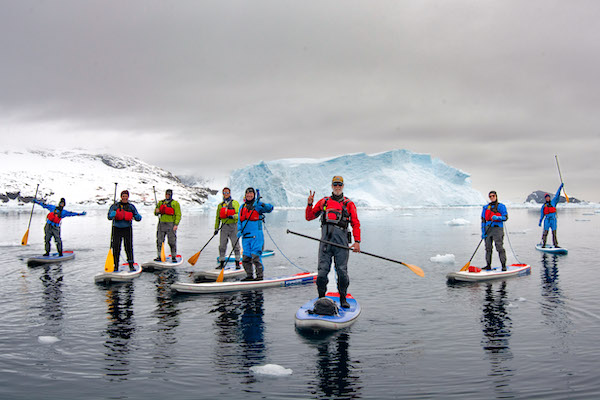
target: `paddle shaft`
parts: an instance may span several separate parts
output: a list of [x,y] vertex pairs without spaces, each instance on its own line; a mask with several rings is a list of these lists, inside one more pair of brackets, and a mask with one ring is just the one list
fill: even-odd
[[34,196],[33,205],[32,203],[32,208],[29,221],[27,230],[29,230],[32,219],[33,212],[35,204],[35,200],[36,200],[39,187],[39,184],[37,184],[36,191]]
[[[112,250],[113,245],[114,231],[114,220],[111,225],[111,236],[110,247]],[[118,184],[119,183],[115,182],[115,188],[114,193],[113,204],[117,203],[116,202],[117,188]]]
[[[291,231],[288,228],[287,232],[296,235],[313,240],[336,247],[348,250],[352,250],[349,247],[332,242],[326,240],[315,238],[310,236],[295,232]],[[360,250],[359,253],[371,256],[377,258],[392,262],[398,263],[403,265],[407,265],[400,261],[381,256]]]
[[555,158],[559,175],[561,182],[562,183],[564,184],[560,168],[557,155],[555,155]]

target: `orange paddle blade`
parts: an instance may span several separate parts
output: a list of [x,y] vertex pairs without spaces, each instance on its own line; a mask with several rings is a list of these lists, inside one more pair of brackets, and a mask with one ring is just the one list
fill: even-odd
[[416,274],[421,277],[424,277],[424,271],[419,267],[414,265],[403,263],[401,263],[407,267]]
[[470,265],[470,261],[466,263],[464,267],[459,270],[461,271],[467,271]]
[[224,272],[225,268],[222,268],[218,277],[216,281],[217,282],[223,282],[224,276]]
[[24,235],[21,242],[21,245],[25,246],[25,244],[26,246],[28,242],[29,228]]
[[114,260],[112,248],[110,248],[105,263],[105,269],[104,267],[105,272],[109,273],[114,271]]
[[161,262],[165,262],[166,261],[165,248],[164,241],[161,247]]
[[198,252],[189,258],[188,263],[192,264],[190,265],[195,265],[199,257],[201,252],[200,251]]

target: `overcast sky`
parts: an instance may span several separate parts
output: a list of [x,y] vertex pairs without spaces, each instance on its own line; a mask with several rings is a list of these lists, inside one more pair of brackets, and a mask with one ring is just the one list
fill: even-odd
[[3,149],[42,148],[77,148],[131,155],[174,172],[212,178],[227,177],[230,171],[258,161],[300,157],[319,158],[359,152],[374,153],[400,148],[429,154],[472,175],[473,186],[485,194],[492,188],[498,191],[500,200],[523,201],[532,190],[555,191],[560,183],[554,156],[558,155],[568,196],[600,202],[600,169],[597,164],[600,143],[600,1],[508,0],[435,1],[421,0],[338,0],[272,0],[216,1],[0,0],[0,131]]

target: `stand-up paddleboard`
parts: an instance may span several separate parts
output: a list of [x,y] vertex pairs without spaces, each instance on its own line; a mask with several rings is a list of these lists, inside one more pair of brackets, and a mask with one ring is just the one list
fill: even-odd
[[135,270],[130,272],[128,263],[123,263],[119,268],[112,272],[105,272],[95,275],[94,279],[96,283],[126,282],[138,277],[141,275],[142,269],[137,263],[134,263]]
[[477,267],[471,266],[465,271],[452,272],[446,275],[449,282],[474,282],[508,278],[518,276],[529,275],[531,272],[531,266],[527,264],[513,264],[507,266],[507,271],[502,271],[501,267],[495,267],[491,270],[483,270]]
[[171,285],[172,289],[181,293],[198,294],[213,293],[219,293],[246,290],[261,289],[271,287],[285,287],[294,285],[309,284],[315,282],[317,276],[317,272],[305,272],[286,277],[265,279],[258,281],[243,281],[221,282],[195,283],[190,283],[176,282]]
[[334,315],[322,315],[311,313],[318,298],[313,299],[301,306],[295,316],[295,325],[298,330],[327,331],[333,331],[345,328],[353,324],[357,319],[361,312],[361,308],[358,302],[348,293],[346,299],[350,307],[348,308],[342,308],[340,305],[339,293],[335,292],[327,292],[326,297],[334,301],[337,306],[337,313]]
[[181,255],[176,255],[176,262],[173,262],[170,254],[164,262],[157,261],[153,260],[142,264],[142,269],[147,270],[165,270],[177,267],[183,264],[183,260]]
[[[269,257],[274,255],[274,251],[272,250],[264,250],[262,253],[261,257],[263,258],[265,257]],[[225,259],[229,262],[233,262],[235,261],[235,257],[234,256],[223,258]],[[217,256],[217,262],[221,261],[220,260],[220,257]]]
[[39,264],[56,263],[69,260],[74,259],[75,255],[74,251],[63,251],[63,255],[61,256],[57,253],[52,253],[48,256],[41,255],[28,258],[26,263],[29,265]]
[[539,251],[540,251],[551,254],[568,254],[568,250],[565,248],[560,247],[548,246],[543,247],[541,244],[538,244],[534,247]]
[[[246,273],[242,266],[237,269],[235,265],[232,264],[225,266],[223,277],[224,280],[229,280],[234,279],[246,277]],[[220,274],[221,269],[212,269],[206,270],[197,271],[192,274],[192,278],[194,281],[201,280],[216,280]]]

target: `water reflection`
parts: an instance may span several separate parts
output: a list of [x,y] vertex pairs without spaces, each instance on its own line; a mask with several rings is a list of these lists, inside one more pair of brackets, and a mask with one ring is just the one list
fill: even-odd
[[130,368],[129,354],[132,346],[131,339],[135,332],[136,328],[134,319],[133,302],[133,283],[129,282],[122,285],[113,285],[106,290],[106,297],[108,320],[107,328],[105,333],[106,339],[105,344],[106,376],[110,381],[119,380],[127,380],[128,375],[131,373]]
[[152,340],[154,344],[154,352],[153,359],[155,363],[154,369],[151,373],[163,373],[174,365],[175,363],[172,359],[175,353],[174,346],[177,343],[176,330],[180,323],[179,315],[180,311],[173,299],[171,295],[170,285],[178,280],[178,275],[176,270],[167,270],[156,275],[156,298],[157,306],[152,315],[157,318],[157,323],[153,329],[155,332],[152,336]]
[[507,312],[506,285],[506,281],[502,281],[498,289],[495,293],[492,282],[486,285],[482,321],[482,328],[484,336],[482,341],[482,345],[487,354],[490,361],[491,370],[489,376],[493,378],[494,388],[499,396],[506,397],[512,396],[509,391],[511,378],[514,374],[507,362],[513,358],[513,354],[510,350],[509,341],[511,334],[512,322]]
[[43,274],[38,278],[42,281],[43,287],[43,293],[42,295],[43,301],[40,314],[46,321],[44,328],[44,335],[60,337],[62,329],[62,323],[64,315],[62,303],[63,299],[62,286],[64,277],[61,265],[60,264],[53,266],[45,265]]
[[214,308],[209,312],[218,314],[215,323],[217,330],[217,344],[215,348],[215,363],[219,369],[227,373],[242,370],[247,374],[244,383],[252,383],[256,381],[255,377],[248,372],[250,367],[264,364],[266,347],[264,337],[264,299],[262,290],[246,291],[220,297]]
[[[563,293],[559,284],[559,270],[558,268],[560,256],[556,255],[542,254],[541,282],[541,294],[542,298],[541,307],[541,312],[549,324],[556,329],[557,336],[566,339],[570,332],[572,321],[568,318],[568,314]],[[566,340],[560,346],[566,347]]]
[[358,361],[351,361],[349,353],[349,347],[350,335],[345,331],[333,333],[322,333],[318,335],[312,334],[301,334],[310,347],[315,348],[317,352],[316,366],[317,376],[317,381],[314,383],[309,383],[310,391],[316,399],[356,399],[362,397],[360,381],[357,371],[357,367]]

